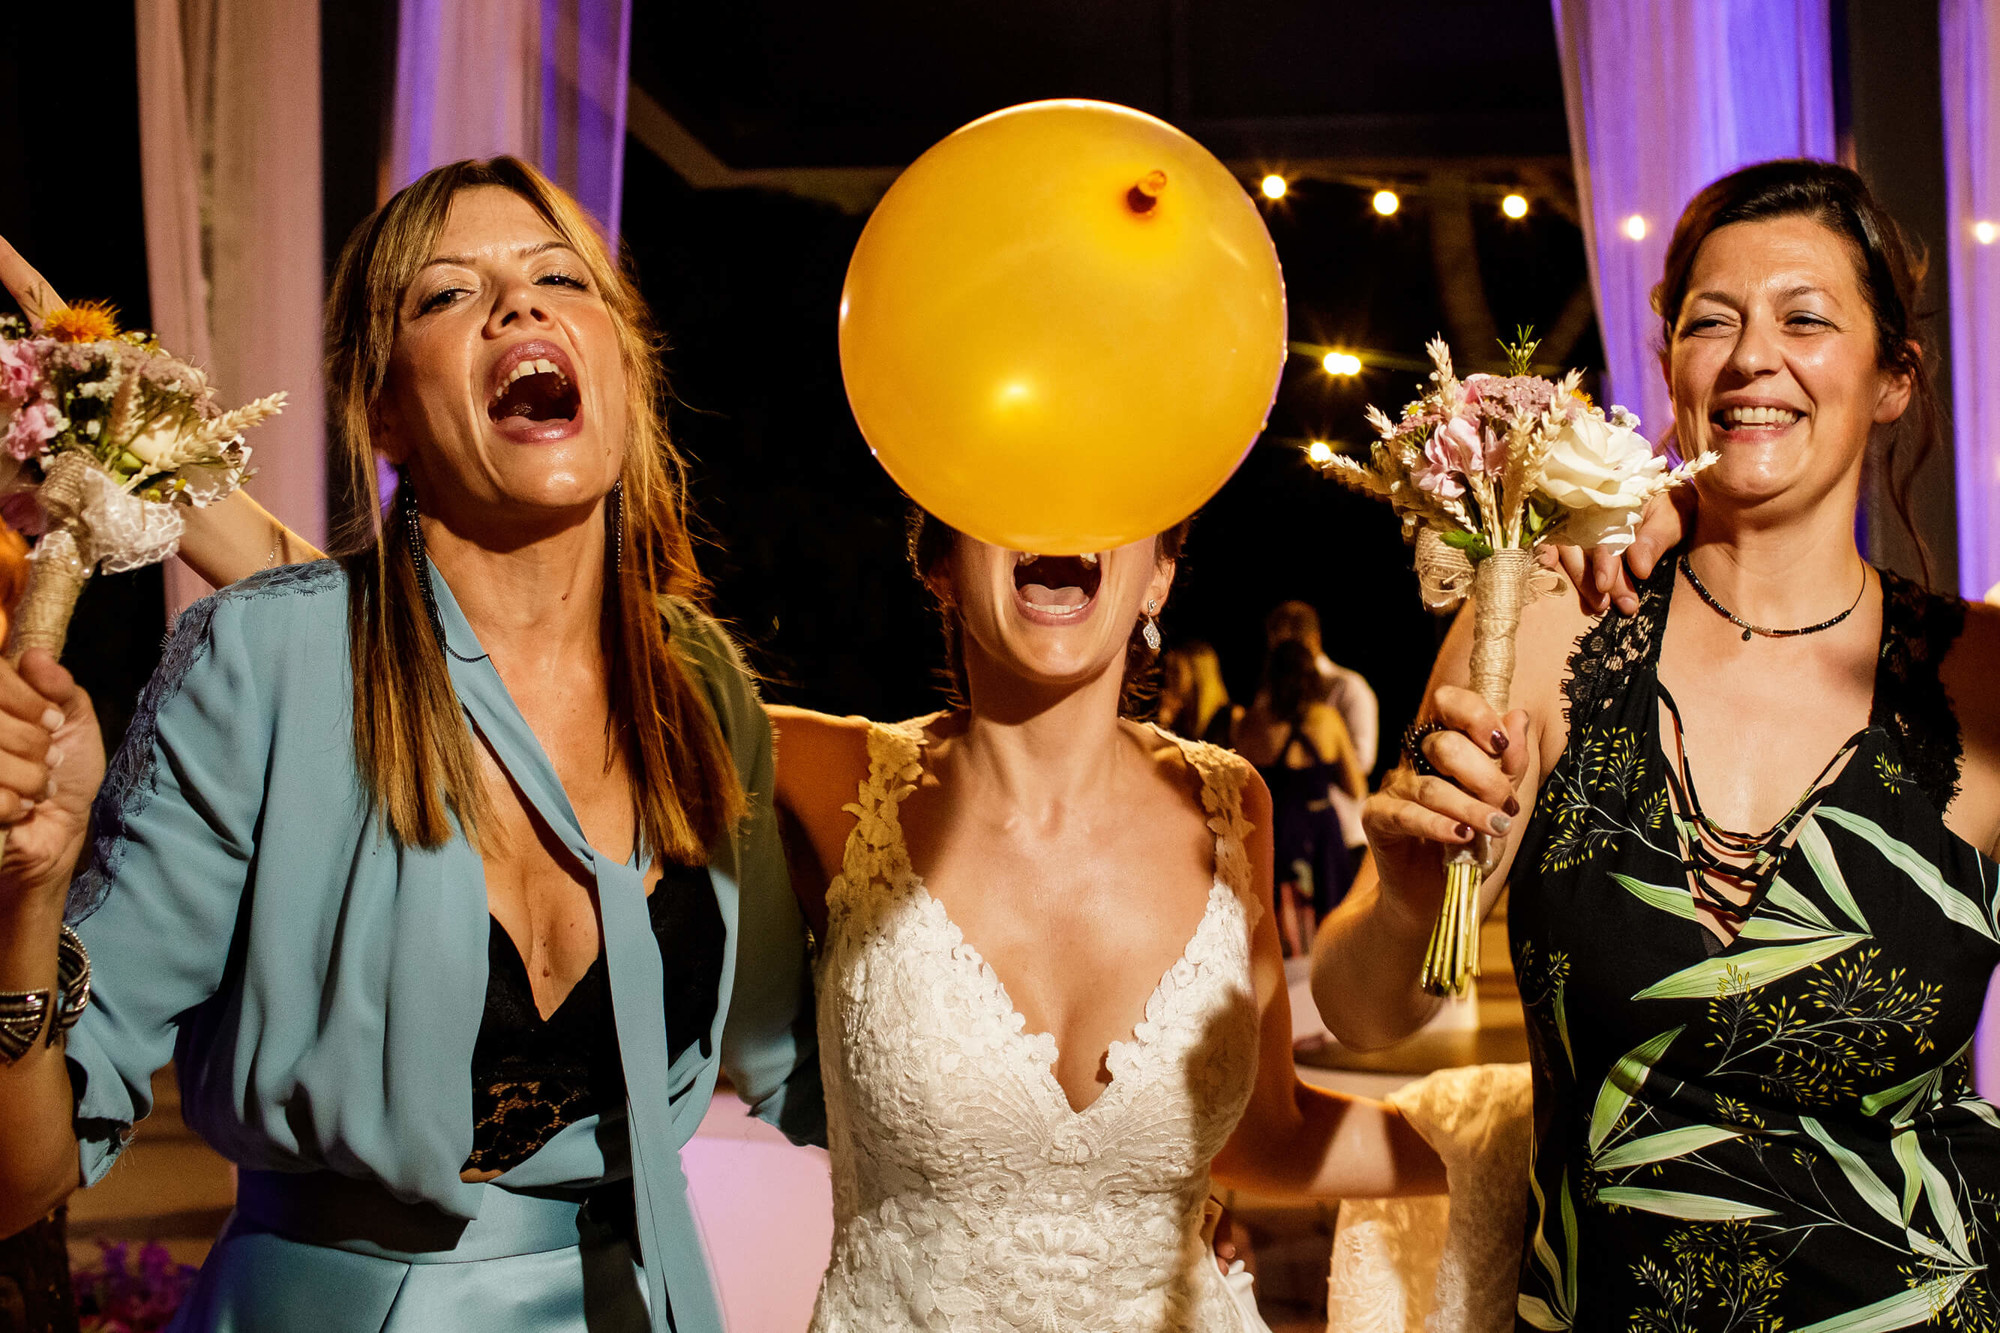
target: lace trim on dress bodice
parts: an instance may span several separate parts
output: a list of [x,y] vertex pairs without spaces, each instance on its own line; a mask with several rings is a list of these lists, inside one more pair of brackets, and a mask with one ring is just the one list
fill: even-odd
[[1216,839],[1216,875],[1204,913],[1181,957],[1161,978],[1127,1040],[1112,1043],[1105,1060],[1112,1079],[1090,1105],[1075,1111],[1054,1076],[1055,1035],[1030,1032],[998,977],[912,870],[898,809],[922,777],[922,722],[869,728],[869,774],[847,809],[857,819],[827,895],[829,923],[817,973],[836,1223],[833,1255],[813,1323],[819,1333],[849,1330],[1235,1330],[1233,1303],[1199,1236],[1210,1162],[1233,1130],[1255,1077],[1257,1014],[1249,961],[1250,881],[1241,803],[1244,768],[1215,747],[1179,741],[1202,782],[1202,807]]

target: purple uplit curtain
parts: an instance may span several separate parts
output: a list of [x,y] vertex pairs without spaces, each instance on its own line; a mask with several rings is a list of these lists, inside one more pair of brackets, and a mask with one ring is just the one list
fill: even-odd
[[1708,182],[1743,164],[1780,157],[1834,157],[1835,139],[1828,0],[1552,0],[1564,77],[1566,106],[1587,250],[1605,352],[1608,397],[1639,414],[1649,437],[1661,439],[1672,417],[1658,366],[1650,291],[1660,275],[1671,230],[1687,200]]
[[388,189],[400,188],[434,166],[462,158],[511,153],[531,161],[575,196],[614,238],[618,227],[628,82],[631,0],[401,0],[394,119]]
[[[1949,237],[1944,258],[1948,272],[1960,582],[1965,597],[1979,599],[2000,579],[2000,379],[2000,155],[2000,129],[1992,121],[2000,109],[2000,4],[1993,0],[1941,0],[1940,41]],[[1990,989],[1974,1052],[1975,1086],[1988,1098],[2000,1095],[2000,978]]]
[[[1949,237],[1944,258],[1948,272],[1961,593],[1979,599],[2000,582],[2000,244],[2000,126],[1993,120],[2000,110],[2000,3],[1995,0],[1944,0],[1939,8]],[[1981,1051],[1982,1073],[1991,1058],[1993,1075],[2000,1076],[2000,1051]],[[2000,1086],[1998,1077],[1982,1086]]]

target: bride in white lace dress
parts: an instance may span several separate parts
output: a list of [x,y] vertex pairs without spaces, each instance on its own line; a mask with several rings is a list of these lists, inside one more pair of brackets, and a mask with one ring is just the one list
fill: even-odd
[[811,1327],[818,1333],[896,1330],[1228,1331],[1247,1327],[1203,1235],[1211,1176],[1262,1193],[1333,1196],[1441,1191],[1438,1160],[1393,1110],[1307,1088],[1292,1071],[1288,1005],[1271,902],[1269,795],[1237,756],[1120,717],[1130,679],[1152,663],[1137,630],[1165,600],[1182,532],[1083,559],[1031,558],[964,538],[930,520],[912,538],[920,572],[943,606],[964,708],[895,726],[779,708],[779,804],[794,822],[795,885],[821,940],[816,976],[835,1203],[835,1246]]

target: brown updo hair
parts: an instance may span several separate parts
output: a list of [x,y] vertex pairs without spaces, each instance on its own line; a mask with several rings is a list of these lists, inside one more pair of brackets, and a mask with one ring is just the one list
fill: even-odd
[[1652,308],[1662,318],[1661,352],[1669,351],[1700,247],[1716,230],[1732,224],[1794,216],[1808,217],[1848,243],[1856,260],[1857,276],[1876,328],[1878,368],[1909,378],[1912,388],[1910,407],[1888,430],[1879,461],[1897,517],[1916,544],[1927,584],[1931,560],[1912,518],[1910,494],[1914,476],[1939,443],[1944,416],[1919,331],[1928,315],[1917,308],[1928,266],[1926,257],[1874,198],[1861,176],[1846,167],[1814,159],[1782,159],[1746,166],[1709,184],[1688,204],[1676,226],[1667,251],[1663,278],[1651,293]]
[[[938,594],[938,576],[944,572],[961,532],[912,504],[907,525],[907,549],[912,568],[934,600],[944,638],[946,659],[944,673],[949,705],[959,709],[968,705],[969,693],[963,650],[963,625],[957,608]],[[1158,653],[1144,642],[1141,622],[1136,622],[1128,638],[1120,700],[1120,715],[1137,719],[1148,716],[1158,691]],[[1157,535],[1156,561],[1179,561],[1193,520],[1189,518]]]

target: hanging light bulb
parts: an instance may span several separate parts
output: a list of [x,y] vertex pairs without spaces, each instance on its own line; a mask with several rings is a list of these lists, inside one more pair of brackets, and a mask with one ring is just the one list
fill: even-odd
[[1288,184],[1284,177],[1276,174],[1267,174],[1262,179],[1260,186],[1261,192],[1265,198],[1274,201],[1284,198],[1288,190]]
[[1395,214],[1400,206],[1400,198],[1393,190],[1383,189],[1376,192],[1372,199],[1372,207],[1377,214],[1386,217]]
[[1310,442],[1305,451],[1308,459],[1313,465],[1323,468],[1333,460],[1335,452],[1331,445],[1325,441],[1315,440]]
[[1518,220],[1524,218],[1529,210],[1529,203],[1525,196],[1518,193],[1509,193],[1502,201],[1501,208],[1504,215],[1508,218]]

